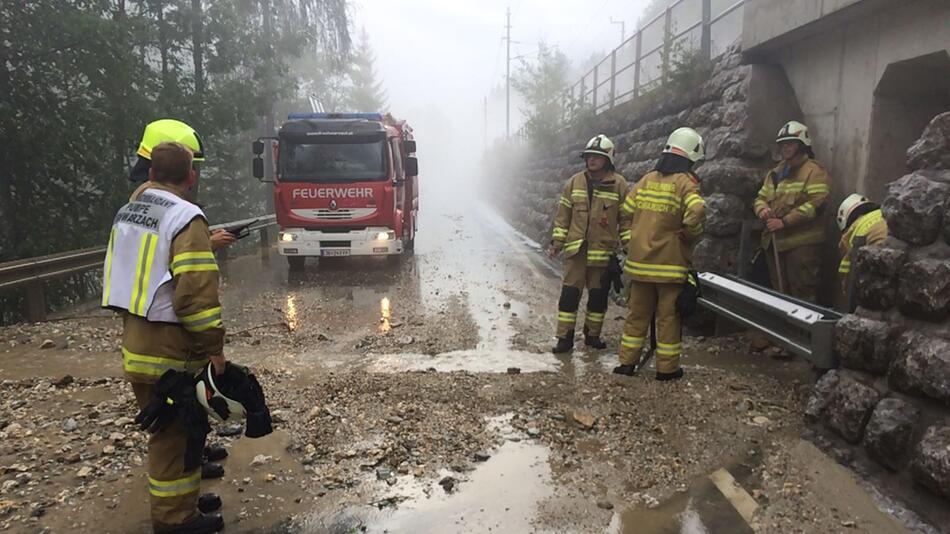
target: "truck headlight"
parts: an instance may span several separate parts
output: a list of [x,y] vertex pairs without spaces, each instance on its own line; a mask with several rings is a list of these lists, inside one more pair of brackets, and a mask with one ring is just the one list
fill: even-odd
[[280,241],[283,242],[291,242],[296,240],[297,236],[296,235],[292,233],[285,232],[280,234]]
[[395,231],[385,231],[377,233],[376,239],[382,241],[391,240],[395,240]]

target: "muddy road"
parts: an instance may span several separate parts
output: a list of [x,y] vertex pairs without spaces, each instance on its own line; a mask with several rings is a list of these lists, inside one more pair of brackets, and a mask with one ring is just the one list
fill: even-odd
[[[814,376],[807,363],[750,352],[744,337],[685,339],[685,379],[672,384],[611,375],[624,310],[611,304],[604,333],[612,349],[555,357],[546,351],[553,340],[559,284],[558,266],[487,207],[471,202],[478,195],[456,184],[428,184],[424,195],[416,254],[398,263],[355,261],[311,262],[295,273],[275,254],[265,266],[254,256],[234,259],[226,267],[223,297],[228,329],[227,357],[254,367],[264,385],[275,419],[276,433],[260,440],[229,436],[223,427],[210,437],[229,446],[225,477],[202,485],[222,495],[228,532],[333,533],[356,532],[575,532],[644,533],[907,532],[908,518],[877,498],[868,485],[803,439],[802,411]],[[144,437],[130,422],[135,413],[131,389],[120,379],[119,320],[90,306],[70,310],[60,321],[0,329],[0,529],[13,532],[149,532]]]

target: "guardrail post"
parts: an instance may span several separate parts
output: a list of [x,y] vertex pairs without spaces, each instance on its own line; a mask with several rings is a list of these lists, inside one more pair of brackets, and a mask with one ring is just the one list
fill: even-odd
[[269,264],[270,256],[270,242],[269,235],[270,233],[267,227],[260,229],[260,238],[261,256],[262,264],[266,265]]
[[580,86],[580,97],[579,101],[582,106],[586,106],[586,75],[581,77]]
[[664,40],[662,56],[662,73],[661,84],[666,85],[668,80],[669,70],[670,56],[672,52],[672,10],[670,6],[666,8],[664,22]]
[[642,30],[639,30],[636,35],[635,52],[635,57],[634,86],[633,95],[636,99],[639,95],[640,84],[641,64],[642,38]]
[[46,308],[45,285],[43,281],[38,280],[29,283],[24,286],[24,315],[29,322],[37,322],[46,320]]
[[702,19],[701,42],[701,57],[706,61],[711,61],[711,0],[702,0]]
[[599,81],[598,78],[599,64],[596,64],[593,70],[593,77],[592,98],[594,111],[595,115],[597,113],[598,101],[597,94]]
[[616,98],[616,55],[617,49],[614,49],[611,53],[611,63],[610,86],[610,93],[609,108],[613,108],[615,106]]

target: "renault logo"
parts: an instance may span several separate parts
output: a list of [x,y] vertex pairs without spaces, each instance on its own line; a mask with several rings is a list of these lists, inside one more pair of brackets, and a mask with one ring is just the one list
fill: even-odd
[[331,200],[329,204],[330,211],[331,210],[336,210],[338,205],[337,204],[336,200]]

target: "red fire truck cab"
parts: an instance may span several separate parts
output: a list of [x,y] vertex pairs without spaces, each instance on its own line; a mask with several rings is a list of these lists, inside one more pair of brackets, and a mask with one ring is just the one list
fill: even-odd
[[[417,225],[418,203],[418,162],[414,155],[416,148],[411,129],[406,123],[378,113],[293,113],[279,130],[274,145],[275,176],[274,199],[279,230],[278,252],[287,257],[291,267],[301,267],[307,256],[326,257],[357,256],[394,256],[412,251]],[[261,180],[264,176],[264,144],[260,138],[254,144],[254,175]]]

